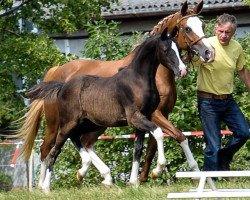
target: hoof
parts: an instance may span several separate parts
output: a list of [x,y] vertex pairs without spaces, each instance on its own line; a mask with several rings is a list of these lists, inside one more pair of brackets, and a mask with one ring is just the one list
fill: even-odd
[[83,176],[78,172],[80,171],[77,171],[76,177],[78,181],[82,181],[83,180]]
[[139,177],[139,181],[142,182],[147,182],[148,178],[148,176],[147,176],[142,173],[141,173]]
[[154,169],[151,174],[151,178],[154,180],[155,180],[159,177],[159,173],[154,172]]
[[42,188],[42,192],[47,195],[50,193],[50,188]]
[[101,182],[103,186],[108,187],[109,188],[113,186],[113,183],[109,181],[105,181],[105,180]]
[[131,187],[136,188],[138,188],[140,184],[138,180],[133,180],[135,181],[129,181],[129,183],[128,183]]

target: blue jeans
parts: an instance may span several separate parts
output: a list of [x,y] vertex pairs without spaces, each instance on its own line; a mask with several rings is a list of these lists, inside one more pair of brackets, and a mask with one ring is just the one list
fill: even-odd
[[[239,107],[235,101],[232,96],[225,99],[210,99],[198,97],[198,106],[199,114],[201,121],[204,133],[204,137],[206,146],[204,152],[204,171],[215,171],[220,170],[220,159],[222,159],[224,163],[230,164],[234,154],[244,145],[250,136],[249,127],[245,118]],[[221,149],[221,137],[222,139],[221,130],[221,123],[223,120],[229,129],[229,130],[233,132],[233,136],[223,149]]]

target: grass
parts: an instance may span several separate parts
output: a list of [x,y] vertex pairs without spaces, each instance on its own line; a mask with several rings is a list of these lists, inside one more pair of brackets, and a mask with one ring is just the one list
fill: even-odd
[[[167,193],[172,192],[182,192],[187,191],[192,188],[196,188],[198,186],[198,182],[192,182],[188,180],[182,179],[177,182],[173,184],[161,186],[157,186],[153,184],[141,184],[138,188],[134,188],[130,186],[119,187],[115,185],[109,188],[100,185],[91,187],[82,186],[81,188],[69,188],[57,189],[53,190],[50,194],[46,195],[40,191],[34,188],[34,191],[30,192],[24,189],[14,189],[8,192],[0,192],[0,200],[38,200],[42,199],[55,200],[114,200],[152,200],[167,199]],[[225,180],[217,181],[215,184],[217,188],[241,188],[250,189],[250,180],[237,178],[238,179]],[[249,199],[248,197],[244,199]]]

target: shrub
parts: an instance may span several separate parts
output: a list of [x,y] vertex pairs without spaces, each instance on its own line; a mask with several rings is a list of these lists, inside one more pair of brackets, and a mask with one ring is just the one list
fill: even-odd
[[0,173],[0,190],[5,191],[9,191],[11,190],[13,186],[13,182],[11,177],[3,173]]

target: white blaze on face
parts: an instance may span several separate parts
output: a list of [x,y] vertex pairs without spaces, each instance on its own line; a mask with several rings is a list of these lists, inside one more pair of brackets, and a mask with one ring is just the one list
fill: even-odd
[[191,28],[195,34],[199,37],[201,37],[205,36],[202,28],[202,23],[198,17],[194,16],[195,17],[189,17],[187,20],[187,26]]
[[187,67],[186,66],[181,59],[180,56],[176,43],[172,41],[171,48],[174,50],[179,61],[179,69],[181,73],[180,77],[181,75],[181,77],[185,76],[187,72],[186,69]]
[[[189,17],[187,20],[187,26],[191,28],[194,33],[200,38],[205,36],[202,26],[202,23],[200,19],[196,16],[192,17]],[[208,41],[208,39],[206,38],[204,38],[201,40],[206,47],[207,47],[210,52],[210,60],[207,62],[209,62],[213,61],[214,57],[214,49]],[[202,58],[201,58],[202,60],[204,59]]]

